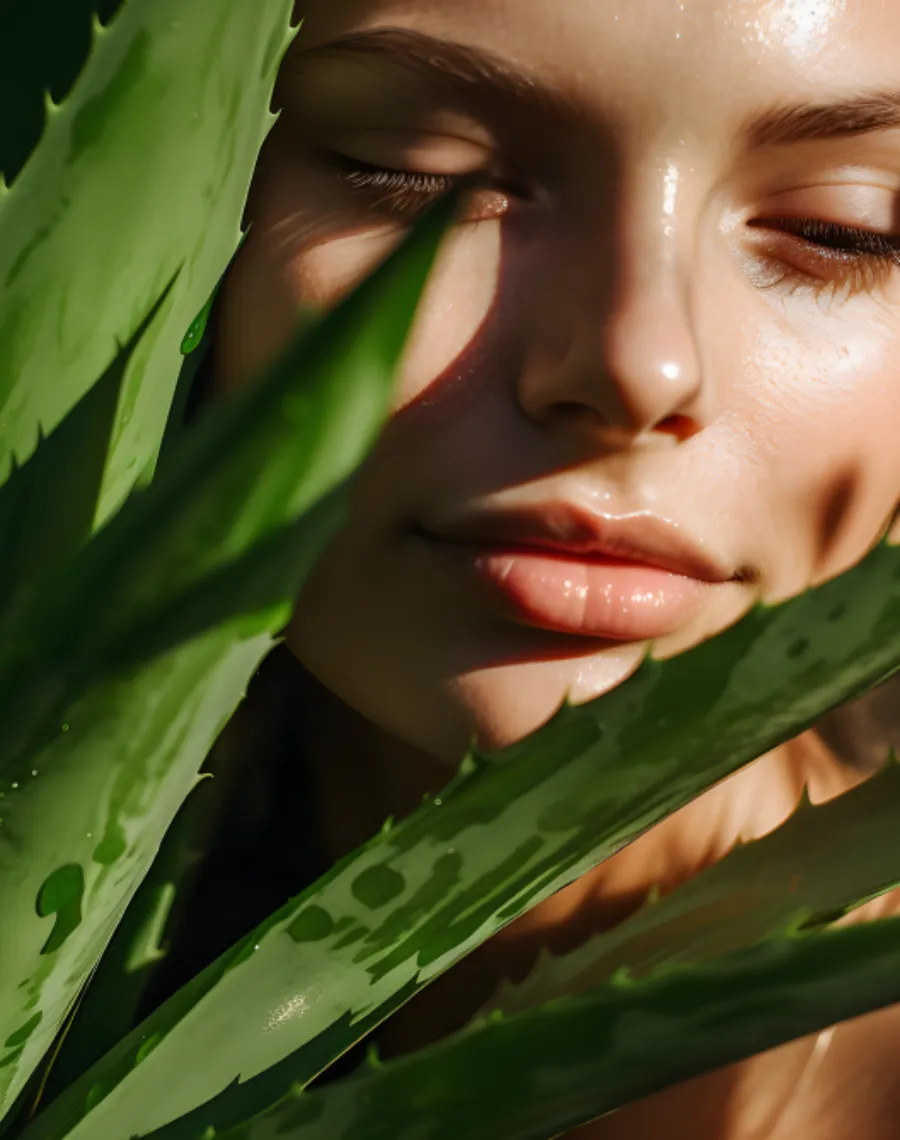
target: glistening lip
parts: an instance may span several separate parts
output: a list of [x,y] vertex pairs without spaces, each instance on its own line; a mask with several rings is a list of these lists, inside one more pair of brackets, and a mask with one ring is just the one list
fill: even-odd
[[735,576],[725,564],[701,546],[687,538],[680,527],[658,515],[645,511],[616,515],[597,514],[571,503],[552,501],[511,508],[480,510],[425,531],[432,537],[441,541],[509,547],[536,548],[575,558],[593,561],[608,558],[626,560],[709,582],[724,582]]
[[687,540],[671,522],[646,514],[601,518],[567,504],[552,503],[536,508],[487,512],[454,521],[436,533],[427,528],[423,533],[468,573],[473,574],[501,612],[517,622],[565,633],[619,641],[654,639],[676,631],[699,612],[717,585],[736,577],[710,555]]

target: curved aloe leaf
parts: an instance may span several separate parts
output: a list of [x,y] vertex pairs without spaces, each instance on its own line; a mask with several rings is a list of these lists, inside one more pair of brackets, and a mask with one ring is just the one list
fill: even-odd
[[180,269],[176,286],[127,369],[100,498],[99,516],[106,518],[154,461],[178,375],[182,336],[214,287],[237,243],[240,217],[258,151],[272,120],[268,106],[278,64],[289,39],[290,0],[128,0],[106,29],[95,23],[90,56],[61,108],[49,107],[43,136],[10,190],[0,193],[0,419],[0,479],[8,473],[12,456],[24,461],[36,445],[39,430],[49,432],[90,387]]
[[191,788],[206,751],[242,695],[247,679],[272,641],[265,635],[242,641],[232,630],[215,633],[147,667],[127,673],[72,706],[57,728],[55,739],[32,757],[32,768],[4,785],[0,800],[0,979],[0,1114],[7,1111],[56,1033],[80,987],[104,947],[174,815]]
[[722,635],[664,663],[649,658],[629,681],[591,704],[564,708],[534,736],[488,760],[473,757],[448,791],[357,852],[172,998],[34,1122],[26,1139],[124,1140],[197,1110],[165,1135],[192,1140],[207,1127],[225,1128],[270,1105],[296,1083],[304,1084],[429,981],[516,916],[575,878],[739,766],[812,724],[823,712],[887,676],[900,665],[900,549],[883,542],[847,574],[776,607],[760,606]]
[[95,17],[107,24],[122,0],[35,0],[27,4],[8,4],[4,6],[0,39],[0,104],[5,108],[0,123],[0,180],[13,181],[38,142],[45,126],[47,93],[56,104],[66,97],[90,53],[92,22]]
[[[106,675],[168,650],[240,614],[253,615],[265,609],[264,627],[281,629],[308,569],[341,520],[350,477],[367,454],[383,422],[389,404],[395,368],[422,288],[456,201],[450,200],[433,209],[411,238],[345,302],[297,339],[266,377],[209,413],[149,488],[134,496],[92,542],[0,625],[0,775],[14,780],[69,704]],[[310,528],[318,529],[317,541],[310,546]]]
[[7,1108],[57,1030],[72,999],[109,937],[226,718],[273,635],[284,623],[305,575],[342,520],[348,478],[365,456],[389,408],[395,366],[453,204],[451,200],[433,212],[396,254],[339,308],[298,338],[265,378],[200,424],[151,487],[132,498],[106,528],[21,605],[4,630],[0,690],[4,732],[0,745],[0,979],[0,1098],[0,1109]]
[[[637,982],[621,974],[585,997],[561,1001],[509,1019],[485,1023],[421,1052],[309,1093],[298,1090],[276,1109],[244,1125],[215,1134],[215,1140],[455,1140],[463,1134],[469,1140],[544,1140],[657,1090],[900,1000],[900,918],[850,928],[776,939],[695,967],[683,967]],[[152,1140],[169,1140],[171,1132],[152,1133]]]
[[208,844],[210,825],[217,817],[209,802],[216,800],[216,780],[199,778],[165,835],[156,858],[131,901],[78,1004],[77,1012],[44,1079],[41,1099],[51,1101],[138,1024],[137,1011],[156,970],[168,955],[168,923],[200,864]]
[[42,439],[30,460],[23,467],[15,469],[0,489],[0,615],[10,612],[23,588],[34,588],[34,582],[86,544],[93,532],[106,462],[125,374],[136,349],[169,290],[165,291],[130,341],[118,353],[106,371],[46,440]]
[[544,951],[531,973],[519,984],[505,983],[483,1010],[512,1014],[592,988],[624,966],[636,978],[664,966],[700,962],[756,943],[826,917],[830,920],[900,882],[900,764],[892,760],[881,772],[846,793],[819,806],[812,806],[805,794],[794,813],[784,824],[760,839],[736,846],[729,854],[659,900],[651,902],[612,930],[595,936],[573,952],[558,957]]

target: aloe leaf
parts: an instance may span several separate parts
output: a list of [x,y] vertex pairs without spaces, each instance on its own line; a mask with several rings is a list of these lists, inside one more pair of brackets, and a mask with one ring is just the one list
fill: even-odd
[[13,780],[68,705],[98,679],[174,647],[240,614],[263,616],[264,627],[279,630],[313,561],[342,520],[350,478],[373,444],[388,408],[395,370],[420,293],[456,201],[452,198],[433,209],[409,240],[341,305],[297,337],[266,377],[210,411],[150,487],[135,495],[85,549],[0,627],[0,715],[5,729],[0,745],[0,774]]
[[[106,942],[193,781],[213,740],[275,632],[283,625],[306,573],[341,521],[349,477],[365,456],[388,410],[396,367],[417,302],[455,202],[437,207],[392,257],[344,303],[295,341],[264,378],[202,421],[150,488],[137,495],[8,622],[2,641],[9,654],[1,684],[5,735],[0,744],[0,914],[0,1041],[12,1042],[0,1059],[0,1096],[5,1087],[7,1108],[52,1038],[75,994]],[[208,585],[218,567],[229,589]],[[182,602],[197,597],[199,620]],[[153,632],[153,658],[140,646]]]
[[41,441],[28,463],[15,470],[0,490],[0,615],[9,611],[22,588],[34,589],[36,580],[86,543],[94,529],[107,454],[114,427],[125,373],[136,349],[168,293],[168,288],[127,344],[117,354],[106,371],[48,438]]
[[90,52],[92,22],[95,17],[107,24],[122,0],[32,0],[27,4],[8,4],[4,6],[0,39],[0,104],[5,108],[0,123],[0,177],[12,182],[37,144],[44,129],[47,92],[57,105],[66,97]]
[[595,702],[565,707],[534,736],[488,759],[473,754],[452,787],[351,856],[166,1003],[33,1123],[26,1139],[128,1140],[194,1110],[191,1117],[173,1124],[165,1140],[192,1139],[206,1127],[226,1128],[273,1103],[295,1083],[306,1083],[413,994],[505,924],[580,875],[738,767],[813,724],[825,711],[886,677],[900,665],[900,549],[884,541],[847,574],[778,606],[759,606],[726,632],[667,662],[647,659],[631,679]]
[[167,934],[170,919],[200,864],[207,845],[209,828],[216,815],[209,801],[216,801],[216,780],[200,777],[165,835],[157,855],[126,910],[81,999],[76,1015],[45,1077],[43,1100],[49,1101],[79,1077],[138,1023],[137,1011],[159,965],[166,959],[169,950]]
[[183,359],[180,372],[173,396],[158,456],[158,466],[166,463],[170,454],[177,453],[178,448],[189,426],[188,421],[192,403],[197,399],[198,392],[197,383],[202,368],[210,351],[212,338],[207,325],[219,290],[218,285],[204,307],[189,327],[182,342],[181,349]]
[[[546,1140],[659,1089],[900,1000],[900,919],[889,919],[848,928],[775,939],[697,966],[680,967],[637,982],[622,973],[586,996],[558,1002],[508,1019],[485,1022],[431,1048],[307,1093],[297,1090],[276,1109],[238,1127],[214,1134],[216,1140],[455,1140],[463,1134],[469,1140]],[[169,1129],[152,1134],[152,1140],[171,1140]]]
[[265,634],[242,640],[231,630],[211,634],[184,649],[100,687],[69,709],[67,719],[56,724],[55,738],[31,758],[33,767],[10,783],[4,782],[0,807],[0,978],[0,1115],[7,1110],[54,1037],[80,987],[102,951],[178,807],[190,791],[206,751],[242,695],[247,679],[272,641]]
[[24,462],[36,445],[39,430],[49,433],[91,386],[179,270],[177,283],[130,364],[125,379],[100,497],[100,517],[107,517],[155,460],[176,381],[184,333],[209,296],[237,244],[241,214],[257,154],[272,120],[268,105],[278,64],[290,38],[290,0],[128,0],[106,28],[95,22],[90,56],[61,107],[48,106],[43,136],[10,189],[0,196],[0,414],[4,427],[0,443],[0,479],[7,475],[13,457]]
[[819,806],[813,806],[805,794],[787,822],[761,838],[735,847],[722,859],[660,899],[653,900],[614,929],[594,936],[574,951],[556,957],[545,950],[529,975],[519,984],[506,982],[482,1010],[514,1014],[562,997],[590,989],[624,966],[636,978],[663,966],[704,961],[827,917],[831,920],[900,883],[900,848],[895,841],[900,828],[900,767],[894,759],[877,774],[851,790]]

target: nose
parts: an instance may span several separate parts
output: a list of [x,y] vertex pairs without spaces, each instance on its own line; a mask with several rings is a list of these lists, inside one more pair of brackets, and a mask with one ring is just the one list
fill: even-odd
[[[576,422],[611,438],[629,439],[643,433],[659,432],[685,439],[702,427],[703,377],[691,309],[689,283],[670,252],[645,248],[640,263],[619,271],[598,290],[596,282],[570,290],[567,301],[553,303],[557,316],[544,324],[544,334],[533,337],[534,352],[526,352],[519,378],[518,402],[528,418],[544,426]],[[609,299],[598,301],[598,291]]]

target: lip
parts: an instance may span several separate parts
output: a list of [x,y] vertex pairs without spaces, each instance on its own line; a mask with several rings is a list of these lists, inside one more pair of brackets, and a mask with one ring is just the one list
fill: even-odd
[[481,511],[426,531],[430,536],[445,541],[486,545],[530,547],[585,560],[612,558],[626,560],[707,582],[725,582],[735,576],[722,561],[686,537],[678,525],[650,512],[644,511],[615,516],[598,514],[573,504],[555,501],[526,507]]
[[738,577],[720,560],[687,537],[678,525],[650,512],[603,516],[570,503],[556,501],[508,509],[485,510],[419,531],[474,575],[496,604],[513,620],[548,630],[614,641],[651,640],[676,631],[701,610],[717,587]]

